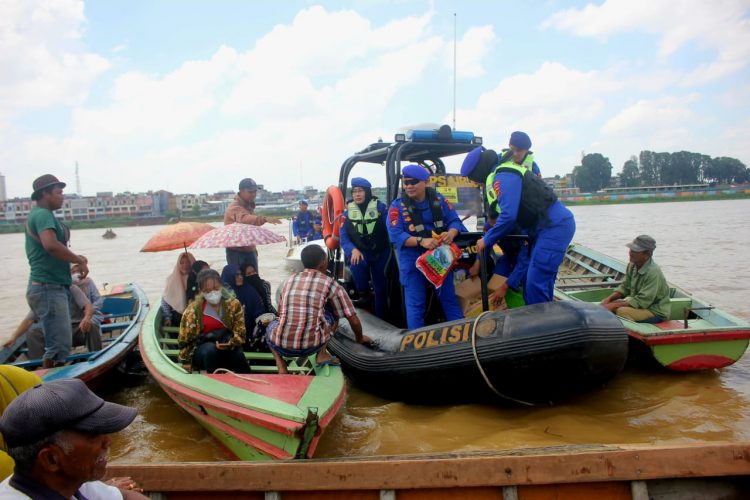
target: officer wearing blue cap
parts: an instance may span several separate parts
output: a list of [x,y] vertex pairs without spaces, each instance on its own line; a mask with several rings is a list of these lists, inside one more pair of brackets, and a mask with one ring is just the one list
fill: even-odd
[[375,295],[374,312],[378,317],[385,318],[387,313],[387,290],[385,270],[390,251],[387,229],[387,210],[385,204],[372,195],[371,183],[366,178],[356,177],[351,180],[351,188],[352,199],[348,200],[344,214],[345,222],[340,237],[346,260],[349,265],[359,297],[369,299],[370,295],[370,282]]
[[313,220],[313,225],[308,237],[308,241],[312,241],[319,240],[323,239],[322,228],[322,218],[316,214]]
[[[414,164],[402,168],[404,192],[390,205],[388,230],[391,242],[394,244],[398,258],[400,278],[403,287],[408,329],[423,327],[426,308],[426,288],[428,282],[416,267],[416,260],[424,251],[436,248],[441,244],[450,244],[459,232],[466,231],[455,209],[433,188],[426,187],[430,176],[426,169]],[[453,272],[446,277],[442,286],[435,292],[442,306],[445,319],[449,321],[463,318],[463,313],[456,297],[453,282]],[[440,236],[433,238],[433,232]]]
[[299,210],[293,219],[293,234],[298,244],[301,240],[309,241],[311,236],[314,216],[308,211],[309,204],[307,200],[303,199],[299,201]]
[[575,232],[575,220],[573,214],[563,206],[551,189],[529,167],[528,158],[531,141],[527,134],[517,131],[510,135],[510,154],[493,161],[493,151],[474,150],[466,157],[461,169],[462,174],[477,182],[485,182],[487,189],[487,200],[490,206],[491,215],[497,214],[497,221],[477,243],[478,253],[491,246],[518,228],[528,234],[531,248],[527,266],[515,266],[506,283],[493,294],[493,301],[497,302],[504,297],[508,287],[517,290],[524,281],[524,301],[528,304],[552,301],[557,272]]

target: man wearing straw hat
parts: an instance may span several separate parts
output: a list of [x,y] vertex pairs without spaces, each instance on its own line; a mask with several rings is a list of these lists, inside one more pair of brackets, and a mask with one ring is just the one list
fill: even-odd
[[43,368],[49,368],[64,362],[72,347],[72,333],[69,309],[69,288],[72,282],[70,268],[70,264],[78,264],[82,279],[88,274],[87,261],[84,256],[75,254],[68,247],[69,229],[55,217],[54,212],[63,206],[63,188],[67,185],[49,173],[36,179],[33,183],[33,192],[30,198],[37,203],[31,210],[26,225],[25,248],[30,267],[30,277],[26,296],[28,304],[41,325],[44,333],[45,349],[43,359]]

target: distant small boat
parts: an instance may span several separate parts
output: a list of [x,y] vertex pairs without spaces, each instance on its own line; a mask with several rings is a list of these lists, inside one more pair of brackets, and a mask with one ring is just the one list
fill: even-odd
[[106,232],[102,234],[102,238],[107,239],[113,239],[117,237],[117,235],[111,228],[106,230]]
[[[734,364],[745,352],[750,341],[750,323],[726,313],[669,282],[671,292],[670,303],[671,312],[668,320],[655,324],[633,322],[619,317],[630,338],[630,360],[656,364],[673,371],[688,371],[718,369]],[[556,285],[555,298],[559,300],[571,300],[598,303],[611,294],[624,278],[627,264],[623,262],[581,245],[572,244],[568,249],[563,263],[560,268]]]
[[149,309],[149,304],[145,294],[137,284],[116,284],[109,288],[105,294],[101,312],[109,322],[101,325],[102,339],[104,346],[102,350],[91,352],[77,348],[69,355],[64,366],[41,370],[42,359],[28,359],[25,334],[18,338],[12,347],[0,349],[0,364],[12,364],[30,370],[34,370],[45,382],[65,378],[78,378],[85,382],[92,389],[108,386],[109,376],[116,377],[118,373],[129,372],[127,365],[133,364],[130,357],[137,345],[141,327]]

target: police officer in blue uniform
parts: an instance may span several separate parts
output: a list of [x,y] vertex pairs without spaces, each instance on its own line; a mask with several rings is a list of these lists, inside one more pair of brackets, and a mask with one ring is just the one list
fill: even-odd
[[552,301],[557,272],[568,246],[572,240],[576,228],[574,216],[557,198],[551,189],[535,174],[527,163],[531,140],[524,132],[516,131],[510,137],[510,155],[505,155],[499,160],[494,152],[478,148],[467,154],[460,173],[477,182],[486,182],[488,203],[495,202],[499,213],[497,221],[477,243],[477,251],[483,251],[485,247],[490,247],[512,232],[517,225],[521,230],[528,233],[531,250],[527,269],[523,266],[516,266],[505,284],[494,295],[495,302],[504,297],[508,287],[517,290],[524,279],[525,272],[524,301],[528,304]]
[[371,182],[359,176],[351,179],[352,199],[347,202],[344,226],[340,236],[341,245],[350,268],[359,297],[369,297],[370,281],[375,294],[375,314],[381,318],[385,318],[387,313],[387,287],[385,269],[390,253],[390,245],[387,229],[387,209],[385,204],[372,195]]
[[293,222],[293,233],[298,244],[302,240],[307,240],[309,237],[312,230],[313,220],[313,215],[308,210],[308,201],[303,199],[299,201],[299,210],[295,216]]
[[[390,205],[388,230],[390,239],[395,246],[399,265],[400,279],[403,286],[408,328],[413,329],[423,326],[426,309],[426,286],[432,286],[416,267],[416,260],[425,251],[436,248],[441,243],[450,244],[459,233],[465,230],[455,209],[435,189],[426,187],[430,176],[426,169],[414,164],[402,168],[404,192]],[[463,313],[456,297],[453,281],[453,272],[450,272],[436,294],[441,304],[447,321],[457,320],[463,318]],[[441,236],[433,239],[433,231]]]
[[322,228],[322,220],[320,216],[316,214],[313,221],[313,225],[308,237],[307,241],[312,241],[319,240],[323,239]]

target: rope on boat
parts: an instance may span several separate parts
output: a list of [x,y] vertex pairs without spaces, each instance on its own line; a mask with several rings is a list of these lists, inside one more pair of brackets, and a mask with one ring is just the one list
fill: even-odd
[[234,372],[228,369],[222,368],[217,368],[212,374],[218,374],[225,373],[230,374],[238,378],[252,382],[261,383],[261,384],[270,385],[270,382],[265,380],[248,377]]
[[490,389],[498,396],[504,399],[528,406],[534,406],[533,403],[528,402],[517,399],[503,394],[496,389],[489,379],[484,370],[479,359],[476,344],[476,333],[479,322],[483,316],[492,311],[484,311],[478,315],[473,324],[472,333],[472,348],[474,357],[479,371]]

